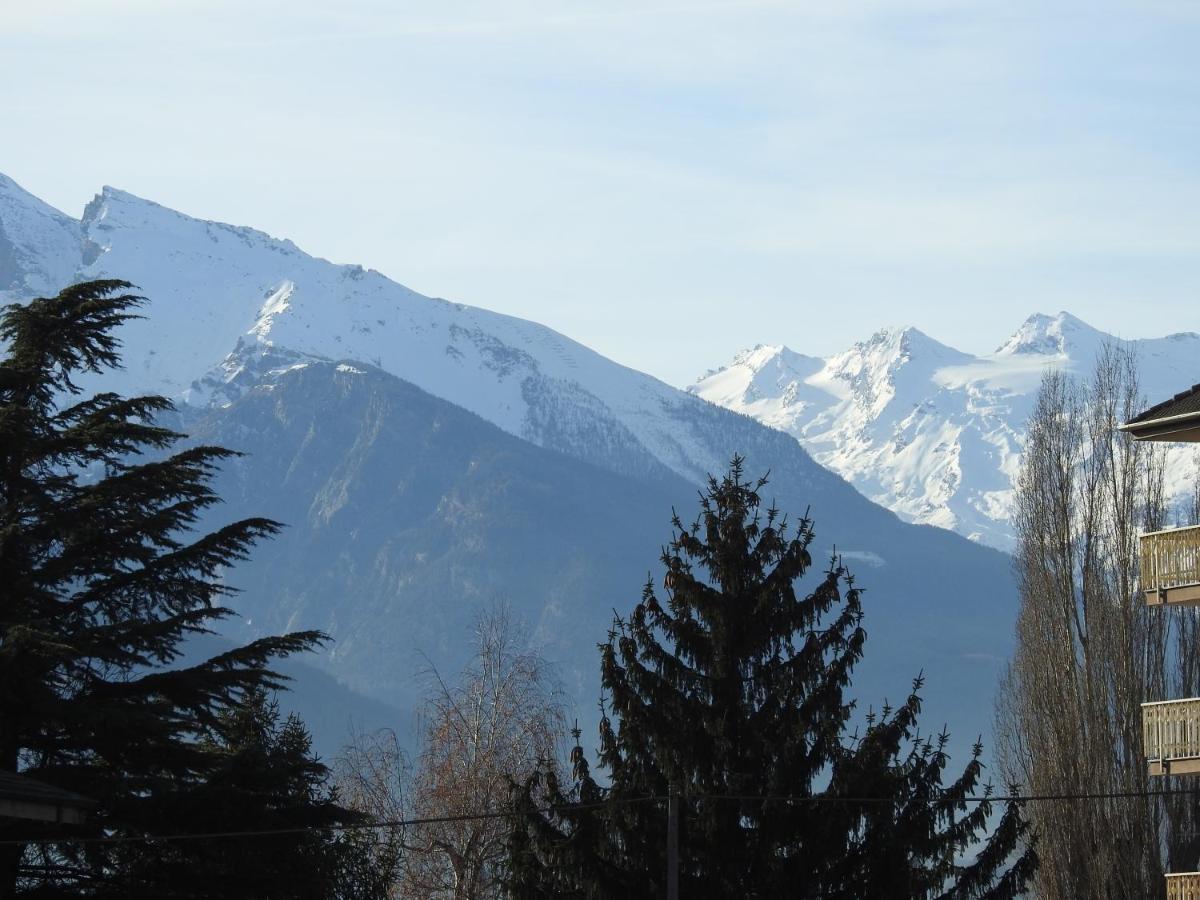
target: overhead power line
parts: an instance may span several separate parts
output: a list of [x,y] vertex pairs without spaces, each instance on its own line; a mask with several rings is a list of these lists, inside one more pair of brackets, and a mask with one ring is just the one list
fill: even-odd
[[[24,845],[75,844],[113,844],[203,840],[207,839],[282,836],[315,832],[338,832],[395,828],[514,817],[520,812],[509,810],[395,820],[383,820],[325,825],[308,825],[274,829],[223,831],[150,835],[40,837],[25,839],[0,839],[0,846]],[[666,796],[649,795],[644,797],[623,798],[619,801],[600,801],[561,807],[548,807],[536,809],[540,814],[568,810],[584,810],[605,806],[612,802],[632,803],[666,800]]]
[[[0,846],[67,844],[120,844],[282,836],[315,832],[340,832],[399,828],[515,817],[523,813],[513,810],[326,825],[309,825],[272,829],[219,831],[150,835],[33,837],[26,839],[1,839]],[[1147,799],[1170,796],[1200,796],[1200,787],[1196,788],[1080,793],[977,795],[956,798],[948,797],[862,797],[718,794],[681,794],[680,799],[686,801],[771,802],[817,804],[867,805],[921,803],[954,805],[961,803],[993,803],[1080,802],[1127,799]],[[624,797],[579,804],[539,808],[534,811],[542,814],[584,811],[611,805],[669,801],[668,795],[647,795],[638,797]]]

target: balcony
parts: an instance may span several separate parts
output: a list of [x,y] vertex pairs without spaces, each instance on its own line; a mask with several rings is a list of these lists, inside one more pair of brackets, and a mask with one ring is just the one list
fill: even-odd
[[1172,774],[1176,775],[1200,773],[1200,697],[1142,704],[1144,754],[1148,762],[1150,775]]
[[1166,874],[1167,900],[1200,900],[1200,873]]
[[1141,581],[1148,605],[1200,605],[1200,525],[1141,534],[1139,548]]

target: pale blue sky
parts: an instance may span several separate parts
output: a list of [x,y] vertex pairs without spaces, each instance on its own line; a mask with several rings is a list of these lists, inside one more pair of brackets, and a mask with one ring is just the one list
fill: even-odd
[[785,342],[800,352],[831,354],[885,324],[912,324],[966,351],[990,352],[1031,312],[1066,310],[1126,338],[1200,328],[1200,2],[974,2],[847,0],[836,2],[451,2],[183,0],[0,0],[0,170],[74,216],[105,182],[201,217],[253,225],[335,261],[364,263],[420,291],[541,321],[623,362],[680,385],[754,342]]

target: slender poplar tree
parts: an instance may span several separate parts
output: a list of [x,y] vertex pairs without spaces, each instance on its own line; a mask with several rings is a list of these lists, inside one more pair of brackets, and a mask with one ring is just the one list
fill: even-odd
[[1009,803],[986,840],[992,803],[967,801],[986,788],[978,744],[963,771],[947,781],[946,735],[923,739],[917,732],[920,679],[901,706],[865,716],[858,733],[850,733],[855,705],[844,695],[865,643],[859,587],[836,559],[811,594],[798,598],[794,583],[812,566],[813,524],[806,516],[793,529],[775,507],[763,510],[759,494],[767,480],[746,481],[740,457],[720,481],[711,477],[697,519],[689,528],[675,515],[672,540],[662,554],[664,598],[650,582],[628,618],[617,617],[601,650],[602,714],[598,759],[609,780],[604,788],[591,776],[582,747],[575,747],[573,783],[560,785],[549,769],[515,788],[508,888],[514,897],[665,897],[667,835],[664,796],[676,794],[681,808],[679,874],[681,896],[836,898],[1012,898],[1019,894],[1037,863],[1020,810]]

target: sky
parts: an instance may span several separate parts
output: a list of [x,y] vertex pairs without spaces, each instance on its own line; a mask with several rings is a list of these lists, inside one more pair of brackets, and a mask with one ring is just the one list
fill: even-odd
[[393,0],[0,0],[0,172],[75,217],[105,183],[199,217],[257,227],[327,259],[372,267],[418,291],[542,322],[617,360],[681,386],[754,343],[785,343],[798,352],[829,356],[887,325],[912,325],[965,352],[990,353],[1032,313],[1065,310],[1126,339],[1200,328],[1200,6],[1191,0],[950,2],[946,0],[779,2],[397,2]]

